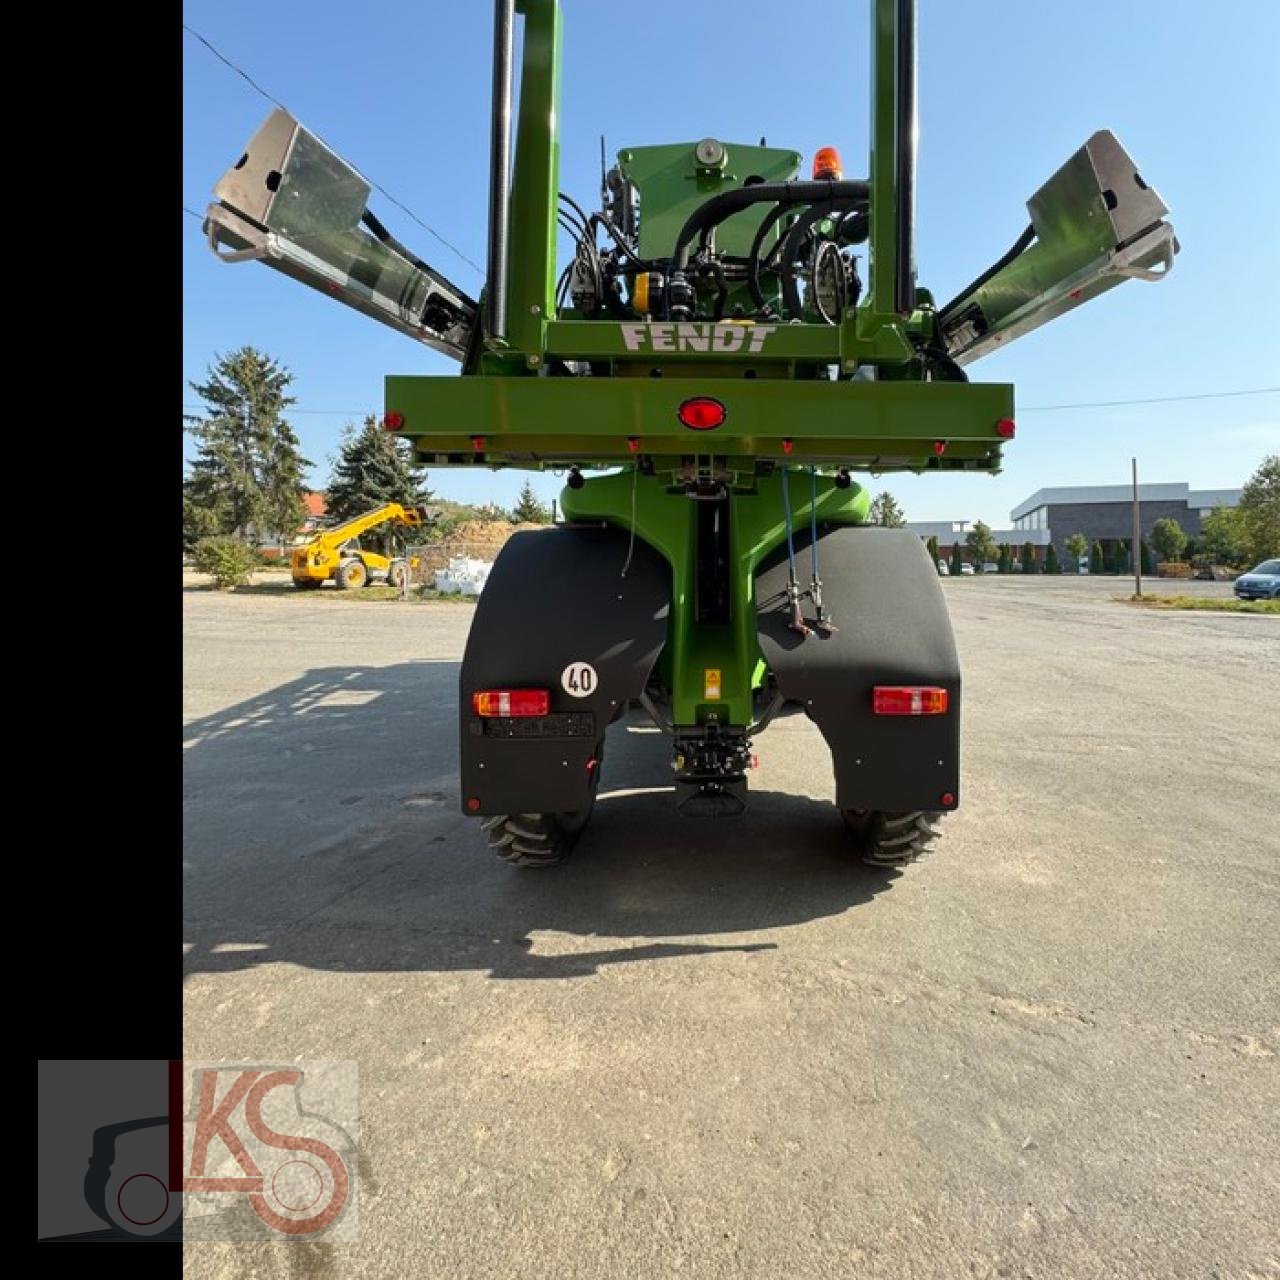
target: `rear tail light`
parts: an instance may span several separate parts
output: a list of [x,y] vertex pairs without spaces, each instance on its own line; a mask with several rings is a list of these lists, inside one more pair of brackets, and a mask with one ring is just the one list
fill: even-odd
[[719,401],[710,397],[694,397],[683,402],[678,409],[678,419],[685,427],[695,430],[708,430],[716,428],[723,424],[727,415],[726,407]]
[[948,690],[940,687],[906,686],[878,686],[873,689],[873,712],[877,715],[915,716],[945,714],[948,710],[949,698]]
[[548,690],[532,689],[477,690],[473,695],[473,709],[476,715],[483,717],[535,717],[549,715],[550,703],[550,694]]

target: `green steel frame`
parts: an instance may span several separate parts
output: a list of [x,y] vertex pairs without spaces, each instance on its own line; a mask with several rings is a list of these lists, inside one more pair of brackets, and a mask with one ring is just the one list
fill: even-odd
[[[227,261],[258,259],[462,361],[462,377],[390,376],[386,383],[386,420],[429,465],[573,469],[560,503],[569,520],[616,524],[654,547],[670,564],[673,592],[667,643],[659,664],[676,729],[748,729],[760,710],[758,694],[768,675],[757,638],[756,568],[786,540],[785,492],[797,526],[864,522],[870,497],[847,473],[999,471],[1014,412],[1012,386],[965,382],[961,366],[1129,278],[1163,279],[1179,249],[1165,206],[1112,134],[1100,130],[1028,202],[1031,224],[1008,253],[941,309],[917,282],[914,257],[916,0],[871,0],[871,144],[866,179],[791,187],[803,158],[792,150],[727,143],[708,152],[693,144],[635,147],[618,154],[618,167],[640,194],[640,258],[664,296],[690,297],[688,218],[705,202],[758,178],[776,211],[759,244],[770,244],[787,218],[844,216],[853,190],[867,202],[867,288],[834,324],[762,322],[745,317],[776,315],[740,277],[721,272],[716,321],[592,319],[556,303],[562,22],[559,0],[496,0],[489,288],[475,302],[399,244],[366,208],[370,184],[283,110],[274,112],[218,186],[204,227]],[[759,209],[719,202],[720,223],[702,222],[718,259],[741,264],[756,238]],[[719,424],[696,432],[681,422],[680,407],[693,397],[712,397],[724,410]],[[523,18],[514,165],[509,165],[515,14]],[[714,609],[699,611],[695,596],[714,577]],[[707,534],[706,502],[716,503],[714,529]],[[685,317],[698,308],[684,301],[670,310]]]
[[[566,518],[620,524],[659,550],[671,567],[673,591],[668,640],[658,671],[670,692],[673,723],[745,729],[753,722],[765,669],[755,629],[754,568],[786,538],[781,488],[789,476],[797,527],[811,520],[810,483],[817,485],[817,518],[826,523],[862,523],[870,494],[856,483],[838,488],[832,470],[998,471],[1003,437],[997,425],[1013,417],[1010,385],[925,381],[909,337],[933,335],[933,301],[923,289],[900,311],[899,269],[903,167],[914,139],[903,134],[903,75],[913,75],[914,0],[872,0],[872,130],[868,288],[860,304],[837,325],[636,324],[556,317],[555,301],[562,21],[558,0],[516,0],[524,21],[516,145],[511,187],[505,330],[474,348],[461,377],[388,377],[385,408],[429,465],[624,468],[565,487],[560,500]],[[696,507],[674,483],[678,470],[713,466],[732,476],[728,622],[712,625],[694,619]],[[637,148],[618,157],[667,183],[666,201],[655,199],[646,235],[673,234],[689,210],[680,190],[713,194],[721,187],[715,174],[672,170],[684,148]],[[726,407],[725,422],[711,433],[692,433],[675,416],[684,399],[710,393]],[[729,148],[784,181],[794,175],[799,159],[795,152]],[[584,360],[614,376],[548,377],[548,361]],[[863,365],[874,365],[874,379],[848,377]],[[763,460],[773,460],[773,474],[758,474]]]

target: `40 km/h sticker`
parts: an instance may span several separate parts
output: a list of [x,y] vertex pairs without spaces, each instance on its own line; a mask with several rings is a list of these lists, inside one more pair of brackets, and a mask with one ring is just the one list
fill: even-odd
[[591,664],[584,662],[573,662],[563,670],[561,681],[563,689],[573,697],[581,698],[589,696],[596,691],[598,683],[597,673]]

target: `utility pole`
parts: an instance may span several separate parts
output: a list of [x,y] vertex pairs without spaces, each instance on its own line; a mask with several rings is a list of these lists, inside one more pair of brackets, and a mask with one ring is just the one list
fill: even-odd
[[1140,508],[1136,456],[1132,460],[1132,476],[1133,494],[1132,501],[1133,523],[1133,535],[1132,548],[1135,578],[1135,597],[1140,598],[1142,594],[1141,569]]

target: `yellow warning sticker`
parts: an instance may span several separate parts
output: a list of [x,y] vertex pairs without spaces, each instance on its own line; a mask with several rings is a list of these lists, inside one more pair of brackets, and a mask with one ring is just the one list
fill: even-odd
[[704,696],[706,700],[719,700],[721,696],[721,669],[705,669],[704,685],[705,689]]

